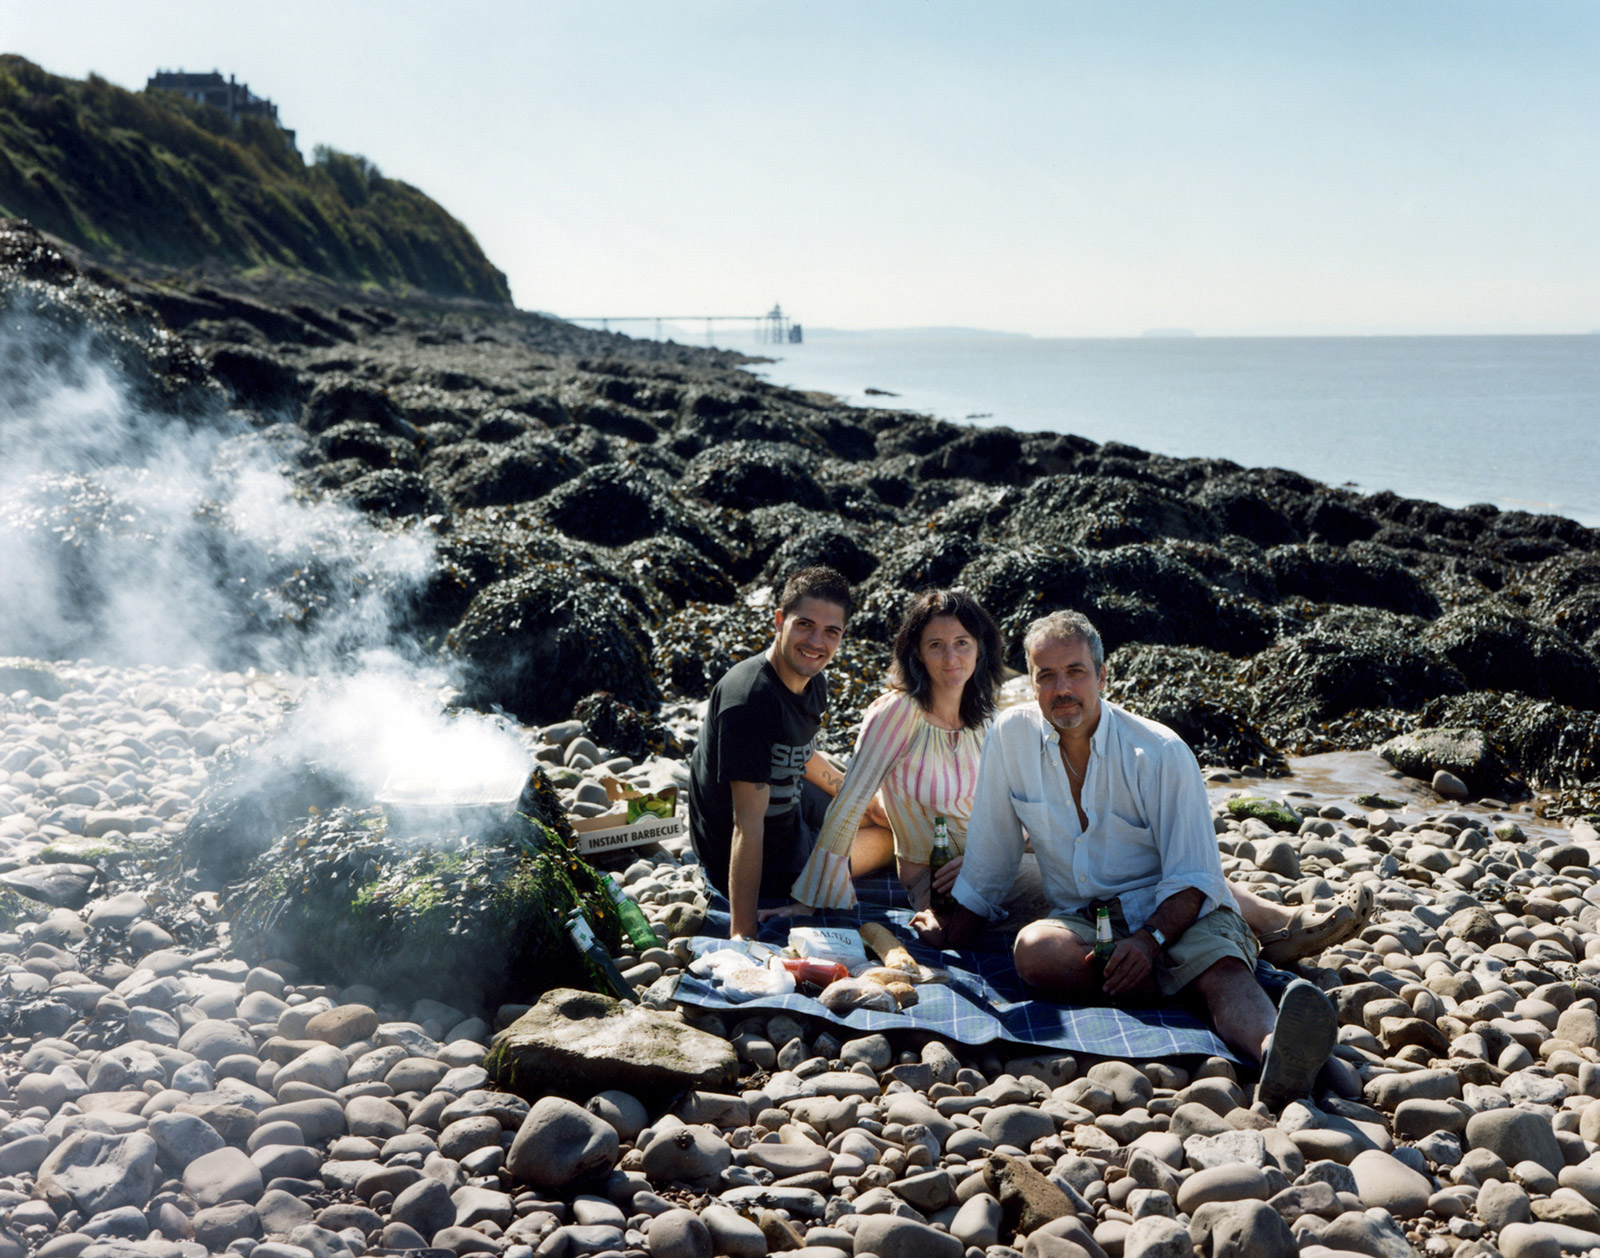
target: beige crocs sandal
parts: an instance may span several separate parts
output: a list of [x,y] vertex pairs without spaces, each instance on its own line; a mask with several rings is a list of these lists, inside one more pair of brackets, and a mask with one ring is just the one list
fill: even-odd
[[1334,898],[1331,909],[1319,910],[1312,904],[1294,909],[1289,925],[1262,937],[1260,956],[1274,966],[1286,966],[1353,938],[1368,924],[1376,907],[1375,894],[1371,884],[1363,882],[1351,886]]

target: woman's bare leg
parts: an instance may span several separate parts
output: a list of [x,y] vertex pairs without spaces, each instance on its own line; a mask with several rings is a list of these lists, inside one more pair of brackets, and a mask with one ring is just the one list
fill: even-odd
[[850,852],[851,876],[855,878],[887,866],[894,856],[894,841],[892,831],[885,827],[864,824],[858,831],[852,843]]

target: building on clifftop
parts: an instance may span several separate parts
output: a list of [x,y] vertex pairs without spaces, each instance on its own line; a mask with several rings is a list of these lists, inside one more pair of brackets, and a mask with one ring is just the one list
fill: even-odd
[[206,73],[159,70],[148,79],[145,90],[161,90],[181,94],[199,103],[223,110],[231,121],[245,115],[267,118],[285,132],[291,144],[295,143],[295,133],[279,123],[277,106],[269,99],[251,94],[247,84],[238,83],[232,74],[225,78],[216,70]]

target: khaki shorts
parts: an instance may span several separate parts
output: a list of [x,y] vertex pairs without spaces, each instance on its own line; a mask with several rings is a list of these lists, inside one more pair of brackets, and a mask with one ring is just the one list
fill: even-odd
[[[1236,957],[1253,973],[1259,949],[1257,938],[1237,912],[1225,906],[1219,906],[1200,918],[1179,938],[1161,951],[1156,968],[1157,984],[1163,995],[1175,995],[1221,959]],[[1096,927],[1093,917],[1084,913],[1061,910],[1040,921],[1070,930],[1087,944],[1093,945],[1096,939]],[[1114,939],[1120,941],[1130,935],[1118,900],[1108,904]]]

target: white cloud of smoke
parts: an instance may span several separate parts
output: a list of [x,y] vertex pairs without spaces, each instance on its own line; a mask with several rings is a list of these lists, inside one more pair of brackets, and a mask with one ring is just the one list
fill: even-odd
[[392,775],[422,774],[442,789],[469,796],[526,777],[530,758],[514,733],[488,718],[443,719],[436,696],[447,669],[404,632],[404,604],[427,577],[435,560],[432,535],[426,528],[379,527],[353,507],[299,490],[285,470],[282,442],[221,406],[197,421],[140,406],[114,363],[86,333],[67,335],[14,302],[0,323],[0,653],[127,665],[198,665],[213,669],[259,667],[323,680],[273,742],[341,774],[362,794],[376,793]]

